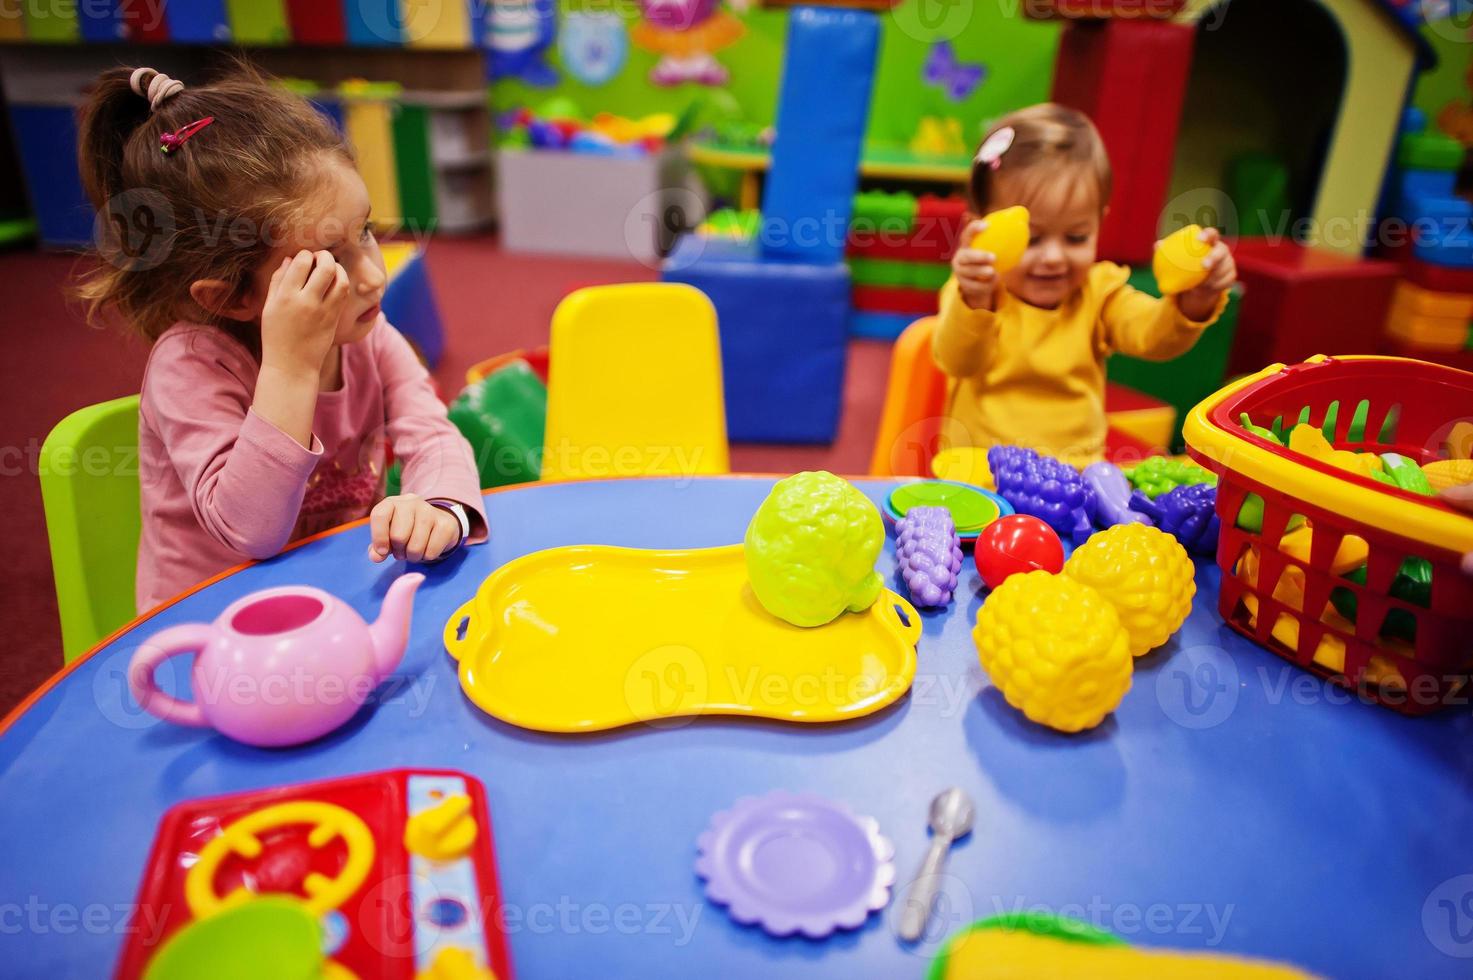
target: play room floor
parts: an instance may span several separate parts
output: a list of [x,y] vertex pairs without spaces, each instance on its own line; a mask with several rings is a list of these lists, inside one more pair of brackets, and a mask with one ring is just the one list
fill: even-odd
[[[143,343],[116,330],[95,330],[85,325],[80,310],[63,295],[77,257],[24,251],[0,253],[0,349],[5,352],[0,385],[0,514],[5,515],[9,541],[0,570],[0,626],[6,638],[0,645],[0,716],[61,665],[59,628],[35,459],[42,441],[55,423],[75,408],[137,391],[147,353]],[[430,272],[447,335],[447,353],[435,373],[442,392],[451,397],[463,385],[465,368],[478,360],[510,349],[546,344],[551,314],[562,295],[582,286],[656,278],[652,271],[638,264],[507,254],[490,238],[454,239],[434,239],[428,250]],[[865,472],[884,391],[889,344],[857,341],[851,345],[841,433],[832,447],[733,446],[732,465],[735,471],[782,472],[822,467],[845,475]]]

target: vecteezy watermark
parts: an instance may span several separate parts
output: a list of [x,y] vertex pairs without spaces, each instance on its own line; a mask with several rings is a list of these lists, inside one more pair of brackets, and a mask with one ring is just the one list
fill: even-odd
[[[314,671],[300,665],[257,677],[221,669],[204,675],[201,686],[190,691],[190,696],[199,703],[244,706],[278,707],[290,704],[325,707],[340,705],[349,701],[364,705],[404,705],[411,720],[426,715],[438,680],[433,674],[412,675],[393,674],[379,682],[365,676],[347,676],[329,671]],[[94,703],[105,719],[120,728],[134,731],[148,728],[160,722],[133,698],[127,681],[131,656],[139,647],[110,651],[109,660],[93,673],[92,692]],[[178,658],[162,661],[153,672],[160,690],[171,691],[192,687],[195,679]]]
[[1076,920],[1124,938],[1145,935],[1162,936],[1201,937],[1203,945],[1210,948],[1219,946],[1226,937],[1236,906],[1234,902],[1221,905],[1197,902],[1160,902],[1145,904],[1111,901],[1096,894],[1083,903],[1066,903],[1056,906],[1028,902],[1027,898],[992,896],[989,902],[991,909],[983,913],[987,916],[1032,914],[1056,916]]
[[1466,707],[1473,702],[1473,684],[1462,683],[1461,675],[1444,677],[1422,674],[1407,680],[1348,685],[1343,678],[1320,676],[1292,664],[1258,665],[1244,675],[1225,648],[1201,644],[1178,652],[1157,674],[1155,684],[1156,701],[1168,718],[1185,729],[1202,730],[1216,727],[1229,720],[1244,701],[1256,701],[1269,706],[1359,703],[1423,707]]
[[0,902],[0,935],[122,935],[141,934],[148,945],[156,944],[162,937],[163,929],[171,911],[171,906],[154,907],[129,903],[95,903],[81,904],[47,901],[39,896],[31,895],[23,902]]
[[1457,958],[1473,958],[1473,874],[1462,874],[1445,880],[1429,893],[1422,907],[1422,922],[1424,933],[1435,948],[1445,955]]
[[[487,932],[498,931],[509,936],[526,933],[541,936],[606,935],[667,937],[676,948],[689,945],[703,911],[705,903],[637,902],[582,902],[565,895],[552,900],[527,903],[501,903],[493,908],[484,896],[479,897],[480,924]],[[384,928],[367,932],[366,939],[378,953],[395,958],[413,957],[417,951],[416,924],[430,920],[451,933],[470,922],[469,896],[439,887],[433,876],[413,872],[387,877],[368,891],[358,903],[359,912],[384,922]]]
[[[556,474],[562,478],[613,478],[643,476],[656,473],[688,480],[699,474],[704,456],[704,447],[651,444],[641,445],[627,444],[610,447],[601,445],[584,446],[567,439],[559,439],[552,445],[543,447],[540,457],[542,472]],[[679,406],[670,406],[668,410],[679,411]]]
[[[653,648],[634,660],[624,674],[624,701],[634,718],[654,728],[677,728],[691,723],[697,713],[711,703],[713,692],[719,693],[718,701],[743,706],[765,715],[802,711],[806,713],[870,701],[890,689],[894,678],[883,672],[850,671],[831,666],[815,671],[791,672],[759,665],[755,656],[744,665],[729,662],[714,670],[696,650],[688,646],[673,644]],[[963,714],[980,689],[979,678],[917,673],[909,689],[910,703],[949,718]]]
[[1156,674],[1155,687],[1157,701],[1166,715],[1180,726],[1190,729],[1205,729],[1215,727],[1228,719],[1237,705],[1241,685],[1236,664],[1228,653],[1220,647],[1200,645],[1181,650]]

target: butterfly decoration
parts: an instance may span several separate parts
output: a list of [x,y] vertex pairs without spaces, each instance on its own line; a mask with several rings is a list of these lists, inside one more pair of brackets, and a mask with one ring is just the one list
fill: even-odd
[[943,40],[935,43],[931,48],[924,65],[923,78],[926,83],[939,86],[947,97],[954,102],[964,101],[978,88],[986,76],[988,70],[983,63],[969,64],[958,61],[949,41]]

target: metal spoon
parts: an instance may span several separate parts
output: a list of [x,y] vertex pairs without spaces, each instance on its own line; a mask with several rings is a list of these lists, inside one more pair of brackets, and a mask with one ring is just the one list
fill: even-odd
[[937,795],[931,803],[929,817],[932,834],[932,843],[918,874],[911,886],[899,925],[899,937],[905,941],[916,941],[923,934],[940,882],[940,874],[951,844],[971,832],[975,815],[974,803],[960,788],[950,788]]

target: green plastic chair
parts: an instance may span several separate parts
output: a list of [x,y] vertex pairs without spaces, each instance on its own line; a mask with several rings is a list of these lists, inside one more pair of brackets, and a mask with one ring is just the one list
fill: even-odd
[[51,432],[42,447],[39,464],[41,485],[62,631],[64,661],[70,662],[136,615],[134,591],[137,553],[141,525],[138,454],[139,397],[135,395],[86,407],[67,416]]

